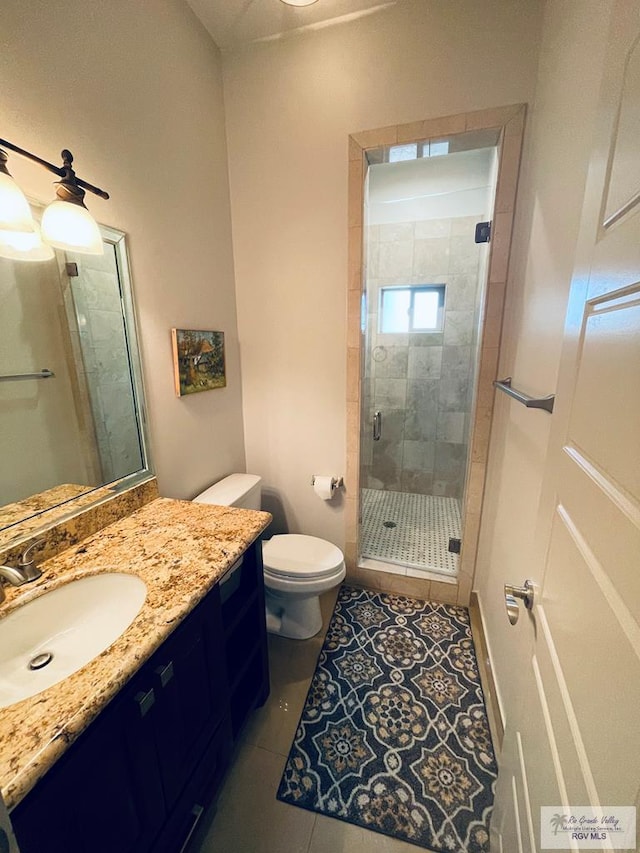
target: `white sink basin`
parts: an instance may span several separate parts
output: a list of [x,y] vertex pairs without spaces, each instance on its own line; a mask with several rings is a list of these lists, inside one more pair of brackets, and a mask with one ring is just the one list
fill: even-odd
[[84,666],[112,644],[133,621],[145,601],[147,589],[145,583],[135,575],[119,573],[103,573],[71,581],[32,600],[0,619],[0,709],[36,694],[61,681]]

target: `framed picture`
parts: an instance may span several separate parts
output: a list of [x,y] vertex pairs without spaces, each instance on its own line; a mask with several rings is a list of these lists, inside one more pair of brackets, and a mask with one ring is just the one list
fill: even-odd
[[172,335],[175,387],[176,393],[179,396],[225,387],[226,383],[224,340],[224,333],[219,331],[181,330],[173,328]]

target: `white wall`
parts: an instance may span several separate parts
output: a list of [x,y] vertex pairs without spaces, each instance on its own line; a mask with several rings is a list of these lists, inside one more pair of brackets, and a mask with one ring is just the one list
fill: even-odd
[[[183,0],[49,0],[45,3],[4,0],[0,8],[0,135],[56,163],[63,146],[72,149],[79,175],[111,192],[110,202],[88,195],[86,202],[98,220],[127,232],[141,333],[153,452],[162,495],[188,497],[219,476],[244,467],[239,361],[237,340],[224,117],[219,52]],[[170,327],[222,329],[226,331],[228,387],[178,400],[174,395]],[[29,194],[46,202],[51,198],[53,175],[12,155],[8,167]]]
[[[608,0],[566,0],[560,4],[551,0],[546,6],[535,105],[529,117],[528,139],[521,176],[499,374],[513,376],[515,382],[533,396],[551,394],[556,386],[566,306],[576,246],[611,4]],[[505,617],[502,584],[505,577],[518,584],[540,572],[531,565],[538,506],[551,423],[551,418],[539,416],[501,396],[496,402],[476,574],[476,582],[486,618],[500,687],[506,696],[510,685],[510,647],[514,634]]]
[[308,484],[313,473],[343,474],[345,463],[345,393],[347,240],[347,136],[351,132],[442,115],[531,100],[535,78],[540,7],[536,0],[487,0],[480,11],[473,0],[408,0],[359,20],[241,49],[223,56],[236,273],[248,470],[261,474],[284,501],[289,528],[323,536],[341,545],[344,540],[342,509],[321,503]]

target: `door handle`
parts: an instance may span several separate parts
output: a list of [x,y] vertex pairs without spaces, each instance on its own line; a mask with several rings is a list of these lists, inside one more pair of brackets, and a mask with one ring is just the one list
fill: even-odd
[[505,604],[509,620],[511,625],[515,625],[518,620],[520,612],[519,607],[519,600],[522,600],[529,611],[533,608],[535,592],[535,586],[531,581],[527,579],[522,587],[506,584],[504,586]]
[[138,706],[141,717],[144,717],[148,713],[155,703],[155,694],[152,687],[148,692],[145,693],[141,691],[136,694],[135,701]]
[[161,687],[165,687],[172,679],[174,675],[174,671],[173,662],[169,661],[165,666],[161,666],[156,668],[155,672],[159,679]]
[[373,440],[376,441],[380,440],[381,436],[382,424],[382,416],[381,411],[375,411],[373,418]]

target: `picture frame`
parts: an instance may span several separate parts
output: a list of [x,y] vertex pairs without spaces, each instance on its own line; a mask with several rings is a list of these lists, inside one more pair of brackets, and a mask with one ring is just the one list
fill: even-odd
[[178,397],[210,390],[226,387],[226,373],[224,331],[191,330],[172,328],[172,343],[175,391]]

